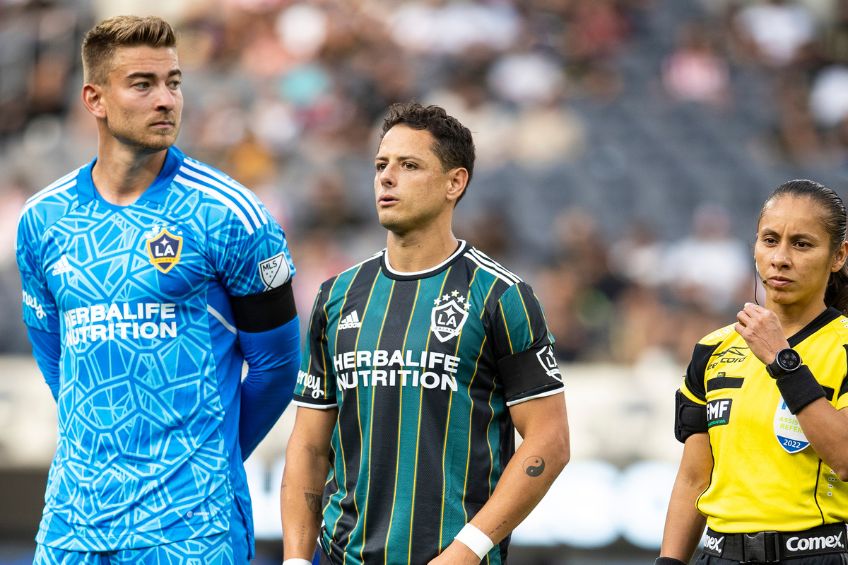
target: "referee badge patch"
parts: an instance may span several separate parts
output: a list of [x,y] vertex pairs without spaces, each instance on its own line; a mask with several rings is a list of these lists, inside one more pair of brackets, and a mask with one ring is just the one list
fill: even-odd
[[776,409],[773,423],[775,436],[782,448],[790,454],[795,454],[805,449],[810,444],[800,426],[797,417],[790,412],[785,402],[781,398]]
[[445,294],[434,301],[435,306],[431,312],[431,331],[437,338],[441,342],[445,342],[454,337],[458,336],[467,319],[469,304],[461,294],[455,290],[449,294]]
[[180,259],[183,241],[182,237],[173,234],[166,228],[162,228],[159,232],[146,240],[146,249],[152,265],[162,273],[167,273],[178,263]]

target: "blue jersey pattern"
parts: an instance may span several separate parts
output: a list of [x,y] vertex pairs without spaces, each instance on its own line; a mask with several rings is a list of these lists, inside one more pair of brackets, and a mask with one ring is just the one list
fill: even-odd
[[93,162],[67,175],[29,199],[23,211],[18,228],[17,257],[23,285],[24,322],[33,329],[59,334],[62,345],[58,402],[59,439],[48,481],[44,513],[36,541],[66,550],[99,551],[137,548],[228,532],[234,506],[252,533],[251,509],[238,441],[239,397],[243,359],[228,297],[256,294],[286,283],[295,272],[282,230],[252,193],[219,171],[190,158],[172,146],[156,180],[133,205],[121,207],[106,203],[92,185]]

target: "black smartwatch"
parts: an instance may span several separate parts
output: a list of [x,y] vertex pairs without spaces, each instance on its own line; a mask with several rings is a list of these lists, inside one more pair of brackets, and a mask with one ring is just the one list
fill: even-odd
[[803,364],[800,355],[793,348],[786,348],[781,350],[776,354],[775,359],[772,363],[765,367],[772,378],[777,378],[786,375],[795,371]]

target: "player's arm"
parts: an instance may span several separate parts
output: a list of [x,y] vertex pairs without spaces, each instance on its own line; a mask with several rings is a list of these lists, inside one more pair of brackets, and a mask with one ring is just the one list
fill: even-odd
[[328,471],[330,442],[338,411],[334,408],[322,409],[299,407],[297,411],[295,425],[287,446],[280,498],[285,559],[299,558],[311,561],[319,532],[322,512],[322,494]]
[[42,255],[36,248],[40,240],[38,236],[44,230],[39,223],[37,226],[32,213],[25,213],[19,220],[16,247],[16,259],[21,279],[23,320],[27,328],[27,334],[33,350],[33,355],[54,399],[58,400],[60,385],[60,370],[61,344],[59,316],[57,307],[46,283],[43,266],[38,258]]
[[58,401],[59,390],[60,386],[60,377],[59,364],[61,352],[61,342],[59,334],[29,327],[27,330],[28,337],[32,347],[33,355],[46,383],[50,390],[54,400]]
[[686,439],[683,453],[669,503],[665,523],[660,555],[665,558],[678,560],[687,564],[704,531],[706,519],[698,510],[696,504],[697,498],[702,494],[709,484],[713,463],[708,433],[695,433]]
[[[510,415],[523,441],[507,465],[491,497],[469,523],[490,540],[480,539],[485,543],[498,544],[524,519],[539,502],[565,466],[570,457],[569,436],[564,395],[559,393],[509,407]],[[461,533],[440,556],[430,563],[479,563],[482,559],[461,539],[466,535]]]
[[292,399],[297,372],[300,362],[300,336],[299,323],[290,281],[283,285],[263,293],[230,299],[237,327],[240,346],[249,369],[241,385],[239,440],[243,459],[247,458],[279,418]]

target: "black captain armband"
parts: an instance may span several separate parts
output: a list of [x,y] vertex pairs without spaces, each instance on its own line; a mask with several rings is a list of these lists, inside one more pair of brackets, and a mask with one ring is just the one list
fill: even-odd
[[675,558],[665,557],[659,557],[655,560],[654,565],[687,565],[684,561],[679,560]]
[[230,301],[237,328],[243,331],[254,333],[262,332],[276,328],[290,321],[297,315],[294,297],[290,281],[280,286],[265,292],[241,297],[230,297]]
[[675,398],[675,438],[683,444],[688,437],[697,433],[704,433],[708,431],[707,420],[706,407],[692,401],[688,398],[678,389]]

